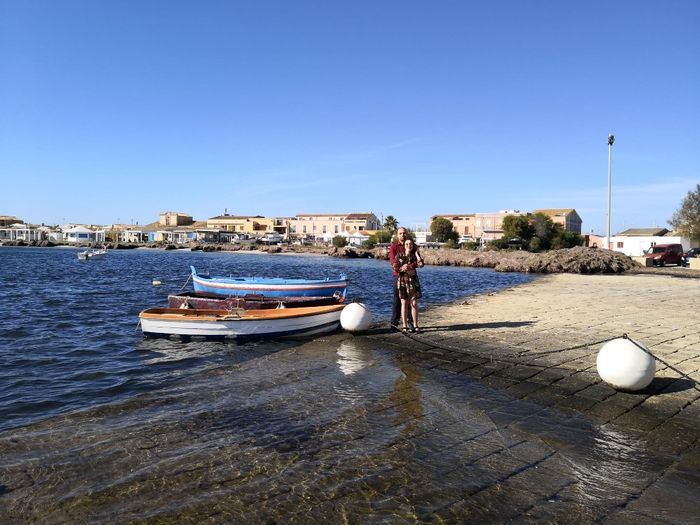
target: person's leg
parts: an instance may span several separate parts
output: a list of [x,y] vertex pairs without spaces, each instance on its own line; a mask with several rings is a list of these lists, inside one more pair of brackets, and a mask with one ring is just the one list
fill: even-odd
[[393,283],[393,296],[392,311],[390,323],[395,326],[399,326],[400,322],[401,310],[401,302],[398,291],[398,277],[393,277],[392,281]]
[[417,298],[412,296],[411,300],[411,312],[413,321],[413,325],[414,331],[419,331],[418,316]]
[[401,301],[401,307],[402,329],[406,330],[408,326],[408,310],[410,306],[407,299],[402,298]]

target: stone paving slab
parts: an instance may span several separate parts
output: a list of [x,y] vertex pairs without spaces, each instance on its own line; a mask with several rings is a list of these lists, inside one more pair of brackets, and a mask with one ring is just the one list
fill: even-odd
[[[543,407],[547,406],[581,415],[595,425],[605,425],[641,439],[645,446],[669,456],[669,465],[661,470],[661,475],[646,481],[632,500],[621,499],[618,510],[607,515],[571,514],[571,505],[562,505],[558,490],[569,490],[572,486],[555,477],[564,487],[551,487],[547,492],[557,505],[532,504],[532,498],[522,497],[522,489],[513,486],[514,509],[523,508],[510,519],[526,523],[538,516],[546,521],[586,523],[603,519],[605,523],[700,523],[700,476],[695,469],[700,461],[700,342],[700,280],[651,275],[594,275],[557,274],[539,278],[528,284],[449,305],[428,308],[421,316],[422,334],[373,335],[401,347],[403,352],[428,353],[443,350],[440,368],[471,378]],[[645,390],[631,393],[617,391],[600,380],[595,367],[597,353],[606,341],[624,334],[645,344],[658,359],[656,377]],[[465,501],[454,507],[479,513],[479,498],[489,498],[488,493],[480,493],[478,498]],[[513,414],[492,415],[500,429],[520,420]],[[463,369],[460,360],[466,354],[472,361],[471,366]],[[418,354],[417,364],[432,367],[433,359],[422,360]],[[534,419],[534,428],[541,428],[546,422]],[[658,506],[658,519],[653,509]]]

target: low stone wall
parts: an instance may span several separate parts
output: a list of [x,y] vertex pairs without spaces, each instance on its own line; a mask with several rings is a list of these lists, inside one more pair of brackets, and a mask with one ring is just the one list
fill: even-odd
[[[629,257],[617,252],[592,248],[576,247],[572,248],[538,253],[532,253],[524,251],[471,251],[463,250],[433,249],[420,251],[427,265],[439,265],[493,268],[497,271],[506,272],[559,273],[621,273],[639,266]],[[374,249],[373,254],[375,258],[388,259],[388,252],[386,248]]]

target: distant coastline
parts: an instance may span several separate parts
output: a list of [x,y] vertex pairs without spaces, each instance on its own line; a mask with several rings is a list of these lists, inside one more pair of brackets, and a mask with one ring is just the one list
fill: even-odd
[[[551,273],[581,273],[585,274],[614,273],[639,273],[664,274],[682,277],[700,278],[700,272],[683,268],[643,268],[627,256],[618,252],[584,247],[534,253],[523,251],[476,251],[460,249],[434,248],[421,250],[426,264],[437,266],[459,266],[475,268],[490,268],[500,272]],[[127,250],[131,249],[144,250],[222,252],[253,254],[311,256],[324,256],[348,258],[371,258],[379,260],[389,260],[388,247],[377,247],[370,249],[347,247],[341,248],[321,246],[225,244],[203,244],[176,245],[161,243],[139,244],[125,244],[105,243],[108,249]],[[80,245],[58,244],[47,241],[39,241],[28,243],[22,241],[6,242],[1,247],[21,246],[32,247],[48,247],[82,249],[92,245]]]

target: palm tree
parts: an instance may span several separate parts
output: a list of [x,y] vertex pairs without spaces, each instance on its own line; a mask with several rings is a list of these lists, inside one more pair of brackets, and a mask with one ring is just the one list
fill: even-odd
[[391,232],[397,230],[399,223],[397,219],[391,215],[390,215],[386,217],[384,224],[384,229],[385,229]]

